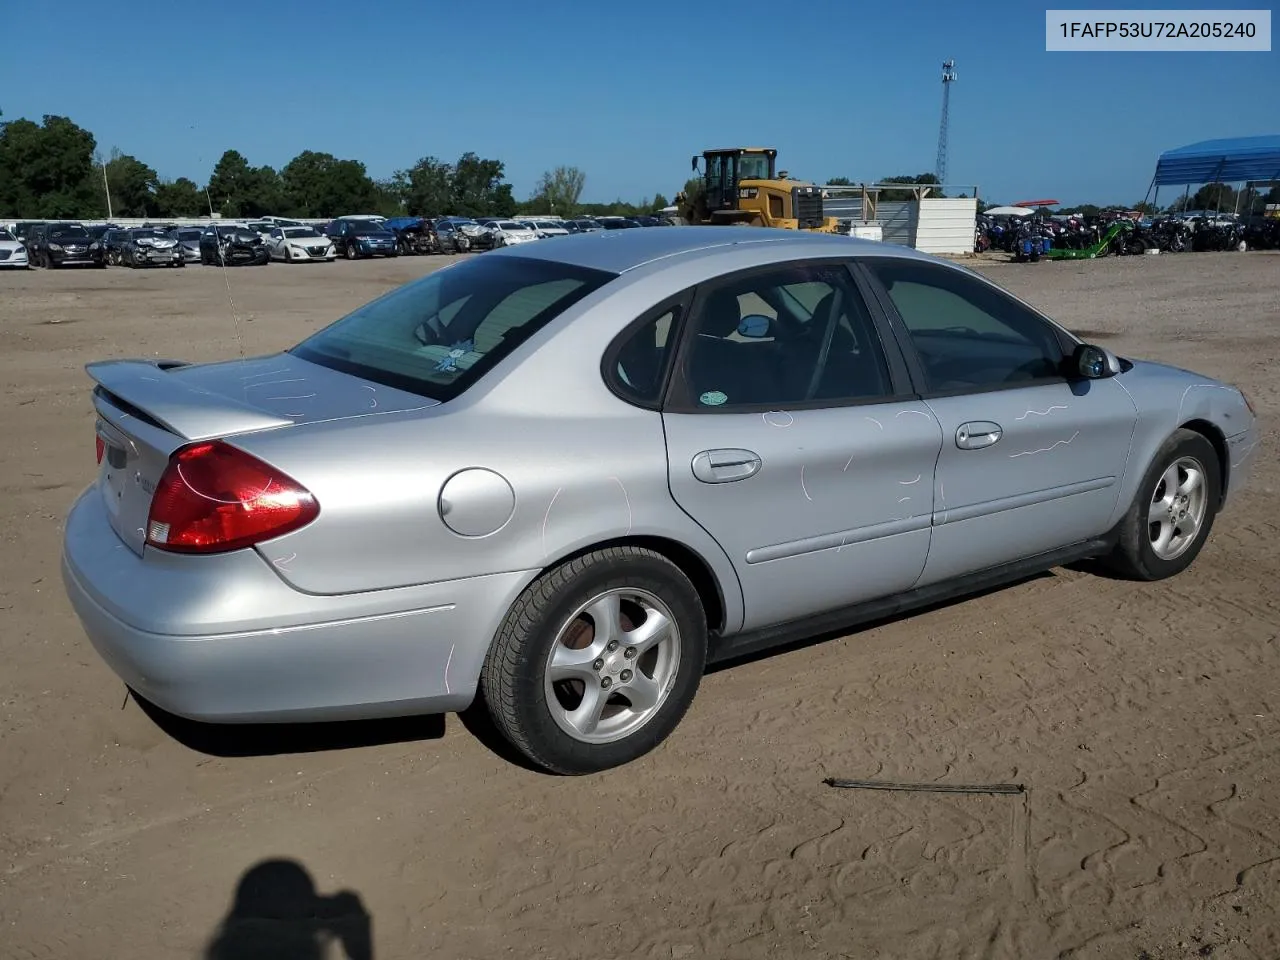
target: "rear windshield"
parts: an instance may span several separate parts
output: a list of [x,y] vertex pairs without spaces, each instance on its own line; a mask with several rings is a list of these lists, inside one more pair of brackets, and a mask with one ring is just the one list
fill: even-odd
[[398,289],[362,307],[296,346],[291,352],[306,360],[442,401],[458,396],[518,345],[571,306],[613,279],[615,274],[549,261],[510,257],[482,257],[442,269]]

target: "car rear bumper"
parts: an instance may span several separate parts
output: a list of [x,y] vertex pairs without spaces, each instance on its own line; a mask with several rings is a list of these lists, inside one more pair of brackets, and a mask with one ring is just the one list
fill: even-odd
[[289,587],[254,549],[201,558],[152,552],[144,559],[127,548],[111,529],[96,485],[82,493],[67,517],[62,564],[65,589],[91,643],[113,671],[142,697],[179,716],[211,722],[281,722],[348,719],[442,712],[464,708],[472,701],[488,645],[508,607],[535,574],[534,570],[367,593],[327,596],[306,595]]

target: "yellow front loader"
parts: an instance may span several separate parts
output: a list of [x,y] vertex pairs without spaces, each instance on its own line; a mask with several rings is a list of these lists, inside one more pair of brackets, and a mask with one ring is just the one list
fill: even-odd
[[776,149],[756,147],[739,147],[706,151],[692,158],[692,168],[697,173],[702,160],[703,189],[690,198],[683,193],[676,197],[681,216],[690,225],[744,225],[832,233],[838,232],[838,219],[824,216],[822,190],[814,184],[792,180],[776,170]]

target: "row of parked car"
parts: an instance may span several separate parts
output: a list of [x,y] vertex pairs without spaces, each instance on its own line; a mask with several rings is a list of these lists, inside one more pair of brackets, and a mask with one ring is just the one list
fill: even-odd
[[[371,256],[419,255],[437,253],[460,253],[485,250],[559,236],[608,230],[672,225],[670,220],[651,216],[566,219],[562,218],[438,217],[413,217],[387,218],[371,215],[340,217],[320,229],[334,244],[334,255],[354,259]],[[276,220],[248,224],[250,228],[265,229],[270,237],[282,230],[287,241],[289,231],[301,229],[303,225]]]
[[353,214],[319,225],[278,217],[239,221],[213,221],[197,226],[152,223],[139,227],[72,223],[18,222],[10,229],[0,228],[0,267],[126,266],[136,268],[151,266],[183,267],[189,263],[212,265],[264,265],[272,261],[297,262],[479,251],[577,233],[671,225],[671,221],[656,217],[542,218],[385,217]]

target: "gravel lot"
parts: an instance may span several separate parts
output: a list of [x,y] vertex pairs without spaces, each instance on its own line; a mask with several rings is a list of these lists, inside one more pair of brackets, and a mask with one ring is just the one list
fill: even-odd
[[[529,772],[498,753],[482,724],[453,717],[317,729],[208,729],[151,718],[133,702],[86,642],[62,592],[58,564],[62,516],[95,471],[87,360],[134,355],[210,360],[279,349],[389,287],[446,262],[438,258],[253,268],[0,274],[0,369],[4,416],[0,468],[0,957],[182,958],[251,956],[245,944],[269,944],[272,958],[321,957],[296,945],[311,936],[345,936],[351,957],[950,958],[1280,956],[1280,693],[1280,523],[1265,507],[1280,486],[1280,254],[1252,253],[1139,257],[1071,264],[981,264],[999,283],[1116,350],[1175,363],[1243,385],[1265,421],[1250,490],[1220,520],[1198,562],[1179,579],[1140,586],[1064,569],[1009,589],[715,672],[671,742],[639,763],[594,778],[561,780]],[[826,776],[1026,782],[1024,798],[835,791],[821,784]],[[257,873],[284,915],[319,919],[244,922],[235,891],[247,870],[276,857]],[[359,949],[362,909],[371,917],[371,951]],[[241,903],[264,895],[250,884]]]

